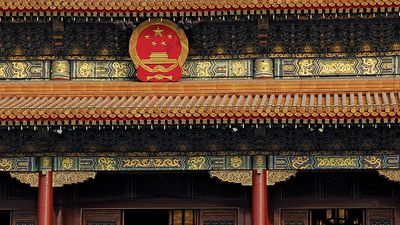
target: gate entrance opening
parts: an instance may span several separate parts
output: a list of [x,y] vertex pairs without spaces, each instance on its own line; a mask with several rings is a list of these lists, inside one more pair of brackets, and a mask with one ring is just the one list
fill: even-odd
[[194,220],[195,215],[194,210],[170,209],[171,210],[165,209],[137,209],[133,210],[124,210],[124,225],[196,225]]
[[365,217],[365,210],[361,209],[350,209],[338,208],[334,208],[332,209],[315,209],[311,210],[311,219],[312,225],[364,225]]
[[10,211],[0,211],[0,224],[3,225],[3,224],[5,225],[9,225],[11,224],[10,215],[11,215]]

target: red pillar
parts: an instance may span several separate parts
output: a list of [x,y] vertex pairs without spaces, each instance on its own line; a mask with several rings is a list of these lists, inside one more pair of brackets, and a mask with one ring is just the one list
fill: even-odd
[[53,202],[53,176],[52,171],[47,171],[46,174],[42,174],[42,172],[39,172],[38,195],[38,225],[52,225]]
[[253,170],[252,175],[252,225],[268,225],[268,217],[267,194],[267,173],[266,169],[259,169],[257,170]]

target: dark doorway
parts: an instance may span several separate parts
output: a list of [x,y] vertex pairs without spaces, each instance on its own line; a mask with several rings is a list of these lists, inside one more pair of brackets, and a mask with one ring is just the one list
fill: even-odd
[[126,210],[124,216],[125,225],[169,225],[169,217],[168,210]]
[[362,209],[343,209],[335,208],[333,209],[315,209],[311,210],[311,224],[314,225],[364,225],[363,220],[364,222],[364,210]]
[[0,225],[9,225],[11,224],[10,219],[10,212],[8,211],[0,211]]
[[138,209],[134,210],[124,210],[124,225],[195,225],[194,214],[195,216],[194,210],[170,209]]

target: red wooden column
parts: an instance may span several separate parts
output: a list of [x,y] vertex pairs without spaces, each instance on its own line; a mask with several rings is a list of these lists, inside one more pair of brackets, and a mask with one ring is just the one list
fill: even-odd
[[52,166],[51,158],[41,158],[39,166],[40,171],[38,176],[38,209],[37,213],[38,223],[37,225],[52,225],[53,213],[53,174],[50,169]]
[[252,183],[252,225],[268,225],[268,211],[267,190],[267,173],[265,160],[265,156],[255,156],[253,159]]

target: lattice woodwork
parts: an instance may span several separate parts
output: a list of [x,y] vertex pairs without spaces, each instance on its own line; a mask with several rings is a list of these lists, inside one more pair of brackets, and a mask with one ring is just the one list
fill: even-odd
[[370,222],[371,225],[391,225],[391,221],[388,219],[371,219]]
[[83,221],[82,225],[121,225],[122,221],[122,214],[120,210],[84,210],[83,213]]
[[321,197],[352,197],[353,195],[354,179],[354,175],[351,173],[345,173],[341,172],[343,173],[331,173],[320,176],[321,178]]
[[304,198],[314,198],[315,196],[315,174],[309,173],[298,173],[297,176],[283,183],[277,185],[282,185],[282,197],[283,199]]
[[201,173],[167,173],[163,173],[153,174],[149,173],[143,174],[112,174],[98,173],[96,179],[88,181],[84,183],[75,185],[76,200],[89,200],[120,199],[140,199],[155,198],[178,199],[191,199],[195,198],[210,199],[219,199],[223,198],[238,199],[246,199],[246,192],[251,189],[243,187],[239,184],[235,184],[225,183],[215,179],[210,178],[207,172]]
[[308,225],[309,215],[309,214],[308,210],[304,210],[300,209],[299,210],[295,209],[282,209],[281,212],[281,225]]
[[[364,199],[368,198],[383,199],[390,199],[394,198],[394,187],[392,183],[379,176],[375,171],[365,171],[350,172],[352,171],[342,172],[338,171],[334,172],[298,172],[295,177],[283,183],[276,185],[280,187],[282,192],[282,199],[326,199],[341,198]],[[315,192],[315,187],[319,187],[321,191]]]
[[36,212],[22,211],[16,211],[12,212],[12,225],[35,225],[37,224],[36,217]]
[[76,186],[75,190],[77,194],[76,196],[77,200],[82,199],[124,199],[128,198],[128,193],[129,177],[119,174],[105,175],[107,174],[99,174],[94,180],[90,180],[86,182]]
[[86,223],[86,225],[116,225],[118,224],[114,221],[107,221],[103,220],[105,221],[99,220],[101,221],[97,220],[87,220]]
[[6,181],[6,199],[11,200],[33,200],[37,198],[37,189],[30,187],[30,185],[21,183],[15,179],[10,179],[8,173],[7,175],[3,175]]
[[300,220],[291,220],[290,221],[286,221],[285,220],[284,225],[305,225],[304,221]]
[[136,195],[137,198],[187,198],[187,176],[183,175],[175,174],[153,174],[149,175],[147,174],[145,175],[134,175],[135,181],[136,187],[135,185]]
[[212,209],[208,210],[200,210],[200,225],[236,225],[237,223],[238,218],[237,210],[233,209]]
[[366,213],[367,225],[394,225],[394,214],[393,209],[368,209]]
[[193,198],[210,198],[219,199],[223,198],[236,199],[246,199],[246,191],[251,189],[248,187],[244,187],[239,184],[226,183],[221,181],[216,178],[209,178],[209,176],[201,174],[196,174],[198,175],[193,175]]
[[203,224],[204,225],[235,225],[235,221],[233,220],[205,220]]
[[378,176],[374,173],[363,172],[359,174],[358,178],[359,188],[359,192],[360,198],[392,198],[393,196],[393,183],[389,182],[384,177]]

